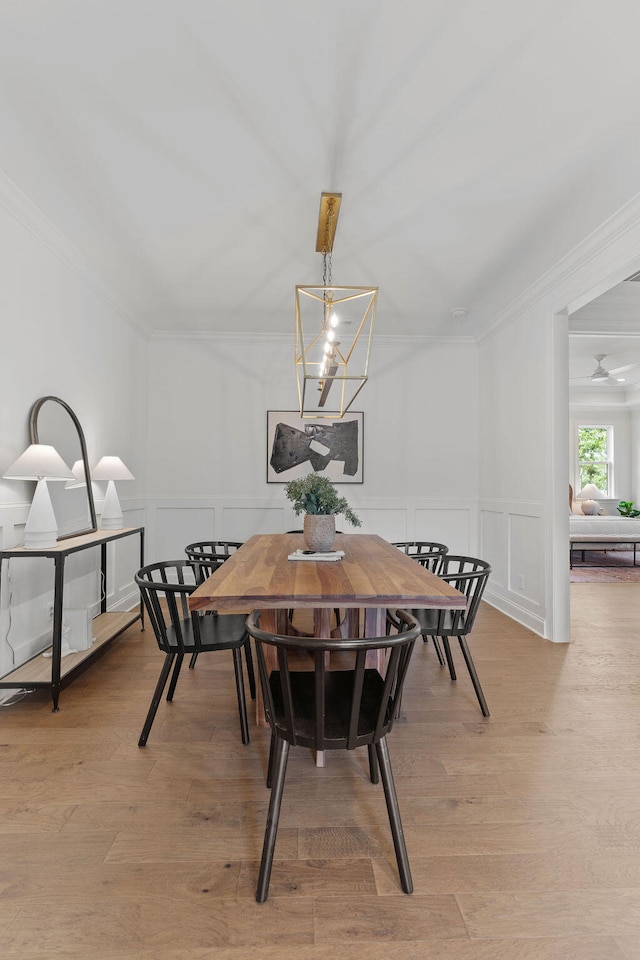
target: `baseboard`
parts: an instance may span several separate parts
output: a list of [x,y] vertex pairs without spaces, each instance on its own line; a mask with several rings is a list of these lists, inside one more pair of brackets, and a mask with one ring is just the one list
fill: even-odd
[[483,596],[483,600],[493,607],[538,635],[545,639],[546,631],[546,626],[544,618],[535,614],[518,604],[501,595],[490,591],[488,586]]

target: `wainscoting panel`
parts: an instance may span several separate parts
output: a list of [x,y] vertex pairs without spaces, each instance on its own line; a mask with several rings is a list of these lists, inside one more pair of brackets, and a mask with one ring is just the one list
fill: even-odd
[[429,508],[415,508],[415,539],[445,543],[452,554],[472,555],[476,539],[475,532],[472,537],[472,513],[470,509],[444,508],[434,506]]
[[407,539],[405,532],[407,528],[407,510],[393,507],[354,507],[354,511],[362,522],[362,526],[357,528],[345,521],[343,517],[338,518],[338,527],[345,533],[357,533],[376,534],[391,542],[399,542]]
[[[226,539],[244,541],[255,534],[280,533],[303,527],[303,517],[295,515],[287,500],[214,498],[195,502],[173,498],[165,501],[150,501],[148,512],[147,558],[149,562],[181,555],[185,545],[191,540],[208,539]],[[438,501],[412,500],[401,501],[381,499],[358,502],[357,496],[347,496],[349,501],[362,522],[361,528],[352,527],[341,515],[336,518],[337,529],[347,533],[365,533],[376,534],[390,541],[419,540],[436,540],[446,543],[452,552],[476,555],[478,546],[476,503],[470,500],[461,505]]]
[[285,506],[279,507],[262,507],[230,506],[220,507],[218,512],[221,517],[222,538],[244,542],[252,536],[259,534],[282,533],[289,529],[302,528],[303,518],[293,518],[290,525],[285,526]]
[[508,518],[508,533],[509,591],[517,593],[529,602],[537,604],[540,602],[541,579],[540,530],[540,518],[526,515],[511,513]]
[[483,509],[480,513],[480,539],[482,546],[482,558],[490,562],[492,566],[491,579],[491,584],[494,589],[506,590],[508,569],[504,551],[507,541],[507,532],[508,516],[505,511]]
[[538,503],[523,503],[492,501],[486,501],[480,505],[480,556],[492,563],[492,571],[485,593],[485,599],[495,607],[542,636],[546,636],[543,555],[543,505]]
[[148,562],[159,560],[179,559],[185,556],[184,549],[187,544],[196,541],[217,539],[215,507],[192,507],[185,505],[180,507],[158,507],[155,512],[155,535],[148,551]]

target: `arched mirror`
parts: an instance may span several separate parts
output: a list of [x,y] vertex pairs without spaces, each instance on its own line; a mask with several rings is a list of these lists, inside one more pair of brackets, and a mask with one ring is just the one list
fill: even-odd
[[29,419],[31,442],[49,444],[54,447],[76,476],[76,480],[65,483],[50,483],[49,490],[59,530],[58,539],[63,539],[97,530],[97,522],[84,435],[81,425],[76,415],[66,402],[55,396],[46,396],[37,400],[32,406]]

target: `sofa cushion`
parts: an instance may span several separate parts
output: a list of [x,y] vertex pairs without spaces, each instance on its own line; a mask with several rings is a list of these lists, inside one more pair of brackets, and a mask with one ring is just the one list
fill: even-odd
[[570,534],[588,534],[611,535],[615,536],[626,535],[636,536],[640,535],[640,518],[627,518],[603,515],[599,516],[585,516],[571,515],[570,520]]

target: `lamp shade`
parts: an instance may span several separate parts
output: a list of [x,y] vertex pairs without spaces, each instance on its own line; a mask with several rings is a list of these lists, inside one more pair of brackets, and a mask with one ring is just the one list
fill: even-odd
[[3,476],[7,479],[38,480],[44,478],[48,480],[73,480],[74,476],[71,470],[57,452],[53,446],[41,444],[31,444],[25,451],[5,472]]
[[118,456],[103,456],[93,470],[91,471],[92,479],[101,481],[108,480],[130,480],[135,479],[133,475]]
[[588,483],[577,495],[577,499],[585,500],[602,499],[607,496],[592,483]]

